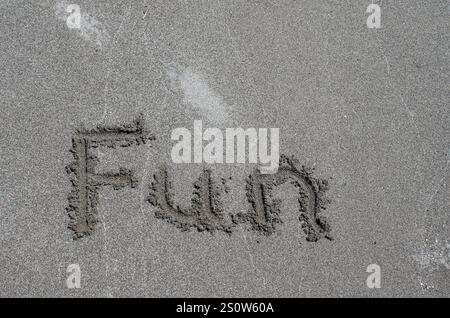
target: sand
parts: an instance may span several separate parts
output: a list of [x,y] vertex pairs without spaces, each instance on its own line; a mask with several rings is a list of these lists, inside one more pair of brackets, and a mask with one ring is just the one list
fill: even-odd
[[[449,14],[447,1],[300,1],[84,1],[17,1],[0,1],[1,28],[0,55],[1,81],[0,170],[0,296],[5,297],[366,297],[449,297],[450,231],[449,205],[450,121],[448,80],[449,70]],[[171,130],[181,127],[191,128],[195,120],[202,120],[204,127],[280,128],[280,170],[274,175],[260,175],[255,164],[173,164]],[[381,5],[381,29],[368,29],[366,7],[373,2]],[[81,29],[68,28],[66,6],[76,3],[81,8]],[[78,264],[81,271],[81,288],[69,289],[66,284],[68,265]],[[371,263],[381,266],[381,288],[368,288],[366,270]]]

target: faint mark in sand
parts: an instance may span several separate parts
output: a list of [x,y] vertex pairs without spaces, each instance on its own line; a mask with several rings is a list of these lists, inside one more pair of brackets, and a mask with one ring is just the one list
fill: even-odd
[[108,96],[110,76],[111,75],[112,55],[113,47],[116,42],[119,35],[121,33],[124,22],[128,17],[130,15],[131,9],[131,3],[129,7],[126,14],[124,14],[120,24],[117,30],[113,36],[112,42],[110,47],[106,55],[107,55],[108,64],[107,73],[106,71],[105,85],[103,91],[103,103],[104,101],[103,111],[101,119],[96,123],[98,124],[103,123],[105,120],[108,113],[108,101],[107,103]]
[[262,280],[263,286],[265,289],[266,287],[266,281],[265,277],[263,273],[256,265],[254,260],[254,256],[251,252],[250,247],[248,242],[247,237],[245,233],[245,230],[241,224],[241,226],[242,232],[246,249],[248,253],[250,262],[252,267],[257,275],[259,275]]
[[450,165],[450,147],[448,148],[447,159],[447,165]]
[[144,19],[148,14],[151,4],[152,0],[150,0],[148,4],[147,2],[147,5],[144,6],[143,13],[143,18],[141,19]]
[[418,279],[422,290],[424,291],[428,291],[436,288],[431,284],[424,282],[422,277],[419,276]]
[[450,240],[446,239],[445,241],[440,239],[435,239],[433,243],[429,244],[427,249],[422,250],[420,254],[414,256],[415,259],[420,265],[423,269],[426,269],[432,272],[438,270],[442,266],[443,266],[450,271]]
[[[436,238],[430,243],[431,240],[429,238],[425,238],[421,250],[420,254],[413,256],[419,263],[423,269],[427,269],[433,271],[438,269],[441,264],[446,268],[450,270],[450,240],[446,238],[445,242],[437,238]],[[428,219],[431,217],[427,214],[435,197],[439,192],[443,186],[445,187],[444,179],[448,176],[445,174],[440,180],[427,201],[427,207],[425,211],[425,218]],[[423,238],[424,237],[425,229],[422,233]]]
[[[76,32],[80,36],[89,42],[94,43],[98,46],[101,47],[109,42],[110,37],[104,26],[97,20],[86,12],[81,9],[80,27],[70,29],[72,32]],[[71,10],[67,10],[69,6],[74,6],[74,4],[69,3],[63,0],[64,1],[58,1],[54,7],[57,18],[61,20],[67,21],[67,20],[71,14]]]
[[227,121],[229,117],[227,110],[228,107],[220,96],[217,95],[210,87],[205,77],[201,73],[193,71],[190,67],[185,68],[170,66],[165,70],[171,81],[171,85],[182,91],[184,98],[184,104],[191,106],[194,110],[198,111],[208,119],[213,124],[220,125]]
[[80,30],[81,26],[81,10],[79,5],[75,4],[71,4],[66,7],[66,12],[70,14],[68,18],[66,20],[66,25],[71,29],[75,28]]
[[149,8],[149,6],[145,8],[144,7],[143,14],[143,19],[147,16]]

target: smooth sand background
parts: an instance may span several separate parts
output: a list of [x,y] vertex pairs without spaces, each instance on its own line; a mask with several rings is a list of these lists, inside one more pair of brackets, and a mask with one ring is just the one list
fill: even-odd
[[[0,149],[0,296],[104,297],[109,296],[257,296],[261,297],[346,296],[376,297],[381,296],[448,296],[450,291],[449,144],[449,1],[378,1],[382,9],[382,29],[368,29],[366,8],[372,1],[151,1],[145,19],[142,14],[149,1],[16,1],[0,1],[0,98],[1,102]],[[208,127],[280,127],[281,151],[316,169],[316,176],[331,179],[329,195],[333,202],[326,212],[335,241],[307,242],[297,219],[294,194],[288,186],[279,193],[283,199],[283,223],[275,234],[266,238],[243,228],[232,235],[191,232],[184,233],[154,216],[154,208],[145,201],[152,175],[162,162],[170,163],[170,132],[176,127],[192,128],[194,119],[202,119]],[[142,112],[157,140],[149,145],[118,150],[101,149],[99,169],[135,168],[142,181],[137,189],[102,189],[99,210],[100,223],[93,236],[73,242],[65,209],[71,186],[64,167],[71,162],[71,136],[77,127],[130,122]],[[244,179],[253,166],[215,166],[216,177],[232,177],[230,194],[223,196],[228,208],[235,212],[248,210],[244,189]],[[172,166],[178,202],[188,203],[192,185],[201,166]],[[70,2],[79,4],[84,17],[81,31],[67,28],[65,8]],[[65,285],[67,265],[78,262],[82,275],[82,289],[70,290]],[[382,286],[377,290],[366,288],[366,267],[373,262],[381,266]]]

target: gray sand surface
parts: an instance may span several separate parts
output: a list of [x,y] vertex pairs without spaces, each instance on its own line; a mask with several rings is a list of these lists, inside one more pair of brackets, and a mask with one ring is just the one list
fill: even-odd
[[[450,295],[450,198],[449,194],[450,132],[449,81],[450,5],[448,1],[381,0],[381,29],[368,29],[366,7],[374,1],[345,0],[227,1],[98,0],[48,1],[4,0],[0,2],[0,241],[0,297],[103,297],[329,297],[433,297]],[[187,210],[191,204],[193,186],[204,168],[210,169],[213,182],[218,185],[223,215],[248,213],[251,208],[246,184],[256,165],[248,164],[173,164],[171,158],[171,131],[179,126],[192,130],[194,120],[202,120],[205,127],[280,127],[280,153],[298,159],[298,165],[314,168],[314,180],[328,180],[326,195],[330,201],[319,213],[328,224],[317,238],[311,240],[299,219],[298,188],[286,183],[275,187],[270,200],[278,202],[280,222],[264,230],[252,228],[250,220],[235,223],[231,234],[224,230],[202,230],[197,222],[183,227],[160,214],[158,206],[149,202],[154,177],[164,164],[172,182],[172,200]],[[95,226],[75,241],[67,208],[73,187],[66,167],[74,161],[72,140],[79,132],[130,124],[142,114],[145,130],[156,138],[113,148],[102,145],[90,150],[96,157],[96,173],[118,173],[120,166],[134,172],[135,181],[124,172],[120,189],[101,185],[97,192]],[[81,29],[69,29],[65,7],[76,2],[82,10]],[[79,264],[81,271],[81,289],[68,289],[66,283],[68,265]],[[381,267],[381,288],[368,289],[366,268],[372,263]]]

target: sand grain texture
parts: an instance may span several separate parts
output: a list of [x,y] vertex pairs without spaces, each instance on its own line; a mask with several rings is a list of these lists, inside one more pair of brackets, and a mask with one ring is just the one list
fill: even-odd
[[[376,1],[382,8],[381,29],[368,29],[366,9],[372,1],[327,2],[314,0],[294,1],[76,1],[82,12],[81,30],[67,28],[66,1],[0,1],[0,96],[1,104],[0,127],[0,296],[93,297],[176,297],[309,297],[316,296],[353,297],[433,297],[449,295],[449,144],[449,13],[447,1]],[[179,165],[171,163],[171,130],[181,127],[192,128],[194,120],[202,120],[204,127],[280,128],[280,153],[286,154],[277,175],[258,176],[255,165]],[[366,288],[366,267],[371,264],[381,265],[381,289]],[[82,288],[66,288],[69,264],[80,264]]]

